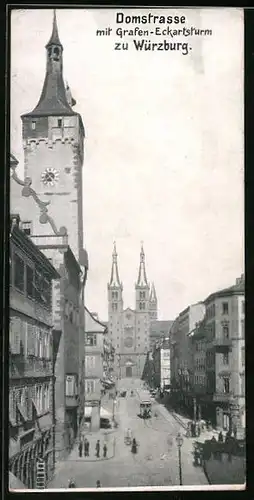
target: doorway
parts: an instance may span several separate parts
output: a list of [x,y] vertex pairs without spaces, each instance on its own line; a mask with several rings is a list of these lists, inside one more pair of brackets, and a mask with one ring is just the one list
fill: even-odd
[[126,377],[132,377],[132,367],[131,366],[127,366],[126,369]]

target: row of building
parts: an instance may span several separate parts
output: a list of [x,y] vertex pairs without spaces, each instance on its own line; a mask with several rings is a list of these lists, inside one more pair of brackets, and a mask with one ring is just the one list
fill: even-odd
[[194,420],[201,419],[209,420],[213,425],[223,429],[232,431],[241,437],[244,432],[245,426],[245,303],[244,299],[245,289],[244,276],[242,275],[233,286],[210,294],[204,301],[191,305],[182,311],[173,322],[168,332],[168,336],[156,342],[154,346],[147,355],[143,377],[151,386],[159,387],[170,394],[168,398],[172,407],[178,408]]
[[39,101],[33,110],[22,115],[22,136],[24,156],[24,176],[20,176],[18,161],[14,156],[10,155],[10,285],[9,370],[9,472],[11,478],[19,480],[28,488],[43,487],[53,475],[56,461],[65,458],[79,437],[84,421],[87,417],[93,430],[99,429],[102,406],[102,400],[105,389],[113,386],[114,349],[105,324],[100,322],[97,315],[90,312],[85,303],[85,289],[88,271],[88,256],[84,246],[83,223],[82,178],[85,131],[81,116],[73,108],[76,103],[63,79],[63,47],[59,38],[55,12],[52,33],[46,48],[46,73],[43,87]]

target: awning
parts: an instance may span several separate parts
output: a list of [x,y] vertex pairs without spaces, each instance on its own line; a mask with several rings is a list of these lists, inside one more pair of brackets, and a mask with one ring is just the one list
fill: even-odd
[[109,419],[113,418],[112,417],[112,413],[111,413],[107,410],[105,408],[101,407],[100,412],[100,418]]
[[13,473],[9,471],[9,489],[12,490],[27,489],[27,488]]
[[112,387],[114,384],[114,382],[113,382],[108,379],[102,379],[101,381],[104,386],[107,387]]
[[20,404],[17,404],[18,409],[24,421],[27,421],[28,419],[26,415],[26,411],[24,407]]
[[51,428],[53,424],[52,417],[50,414],[46,414],[42,416],[38,419],[39,427],[40,425],[40,430],[43,432],[50,429]]

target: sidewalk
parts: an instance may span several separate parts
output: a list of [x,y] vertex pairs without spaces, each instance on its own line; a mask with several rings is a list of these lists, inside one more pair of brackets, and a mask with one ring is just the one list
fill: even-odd
[[[183,433],[183,444],[181,450],[182,458],[183,480],[183,484],[188,485],[205,485],[209,484],[205,474],[202,467],[198,467],[194,466],[193,451],[193,443],[197,438],[190,438],[184,437]],[[187,423],[190,419],[169,412],[164,406],[160,404],[159,406],[159,410],[165,419],[171,422],[173,417],[178,423],[178,424],[183,426],[186,431],[187,427]],[[178,417],[175,419],[175,415]]]

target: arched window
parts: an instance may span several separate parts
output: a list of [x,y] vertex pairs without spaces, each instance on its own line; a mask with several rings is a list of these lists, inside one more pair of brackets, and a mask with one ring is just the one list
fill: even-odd
[[58,47],[55,47],[53,51],[54,56],[54,60],[57,61],[59,60],[59,55],[60,51]]

